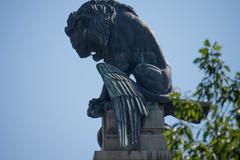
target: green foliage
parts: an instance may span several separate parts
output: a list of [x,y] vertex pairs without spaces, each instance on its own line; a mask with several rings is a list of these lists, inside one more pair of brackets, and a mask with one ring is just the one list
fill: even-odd
[[174,93],[170,96],[177,109],[176,116],[180,118],[184,117],[185,120],[192,122],[198,120],[203,113],[201,105],[205,102],[211,103],[211,110],[207,119],[202,122],[199,126],[197,126],[185,121],[180,121],[172,126],[172,129],[165,132],[165,134],[169,148],[172,151],[174,160],[180,160],[184,159],[195,160],[240,160],[240,73],[238,72],[234,78],[229,78],[230,68],[220,59],[222,46],[217,43],[211,44],[209,40],[204,40],[204,46],[199,51],[200,57],[195,59],[194,63],[205,75],[197,87],[192,97],[197,101],[186,100],[182,102],[180,93]]

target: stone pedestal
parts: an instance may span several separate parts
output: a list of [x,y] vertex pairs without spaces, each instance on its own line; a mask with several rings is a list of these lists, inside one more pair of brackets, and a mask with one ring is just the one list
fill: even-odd
[[169,152],[165,151],[96,151],[94,155],[94,156],[93,160],[170,160],[171,158]]
[[164,130],[164,113],[163,106],[156,104],[150,104],[149,106],[150,116],[145,119],[141,132],[139,143],[134,145],[130,145],[129,147],[124,150],[120,148],[118,137],[114,112],[111,110],[106,112],[103,118],[102,123],[103,128],[102,133],[102,146],[101,151],[97,151],[95,152],[93,160],[171,160],[171,154],[167,150],[167,145],[162,134]]

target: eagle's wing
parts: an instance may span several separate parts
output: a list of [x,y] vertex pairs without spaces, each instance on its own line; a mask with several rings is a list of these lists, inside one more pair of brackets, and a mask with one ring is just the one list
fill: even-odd
[[[102,78],[107,89],[111,100],[112,101],[113,109],[115,113],[117,122],[117,126],[119,135],[119,139],[121,147],[127,147],[130,141],[131,144],[136,144],[138,140],[140,132],[141,126],[141,116],[148,116],[149,112],[147,107],[143,96],[136,86],[134,82],[123,72],[117,68],[109,64],[105,63],[97,63],[97,68],[102,77]],[[129,134],[129,139],[128,137]]]

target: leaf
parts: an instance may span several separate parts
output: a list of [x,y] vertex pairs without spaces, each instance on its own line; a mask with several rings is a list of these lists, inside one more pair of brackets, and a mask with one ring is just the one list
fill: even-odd
[[216,51],[221,51],[222,47],[222,46],[217,43],[216,42],[213,46],[213,49]]
[[201,134],[201,130],[198,130],[196,137],[196,139],[198,139],[200,134]]
[[201,56],[205,57],[209,54],[208,49],[209,48],[202,48],[198,51],[203,55]]
[[221,61],[219,59],[215,58],[214,57],[211,61],[213,62],[211,63],[219,63]]
[[228,72],[230,72],[231,71],[229,67],[226,65],[224,65],[224,69]]
[[202,59],[201,58],[197,58],[192,62],[195,64],[200,63]]
[[191,130],[187,127],[184,128],[185,130],[186,135],[189,140],[192,140],[192,134]]
[[208,39],[207,38],[204,42],[204,46],[208,47],[212,46],[211,45]]

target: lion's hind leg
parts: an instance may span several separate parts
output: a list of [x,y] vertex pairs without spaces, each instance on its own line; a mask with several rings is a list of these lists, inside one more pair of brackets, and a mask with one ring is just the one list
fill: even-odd
[[144,63],[142,64],[138,64],[135,69],[134,68],[133,74],[136,80],[137,85],[139,86],[141,90],[145,90],[144,91],[149,93],[149,94],[158,96],[161,95],[165,95],[171,92],[172,91],[171,74],[171,70],[169,66],[169,68],[161,69],[153,65]]

